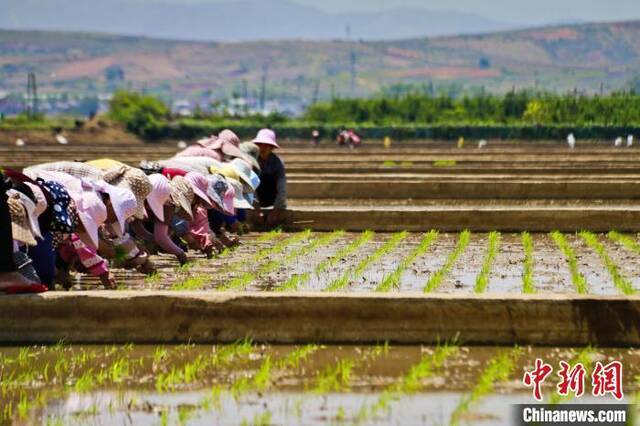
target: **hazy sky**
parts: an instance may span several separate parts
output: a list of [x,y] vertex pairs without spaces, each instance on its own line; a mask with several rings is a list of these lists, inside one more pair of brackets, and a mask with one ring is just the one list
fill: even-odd
[[[572,20],[589,21],[619,20],[640,19],[640,0],[291,0],[299,3],[316,7],[331,12],[380,10],[389,8],[406,7],[421,7],[426,9],[463,11],[476,14],[497,20],[521,24],[534,24],[548,22]],[[243,0],[181,0],[192,2],[231,2]],[[180,1],[178,0],[138,0],[142,1]],[[262,0],[266,2],[271,0]]]

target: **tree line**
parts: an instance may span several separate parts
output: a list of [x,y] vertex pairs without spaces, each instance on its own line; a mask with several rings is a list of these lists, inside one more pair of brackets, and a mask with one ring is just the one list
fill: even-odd
[[329,102],[319,103],[309,106],[302,120],[307,122],[324,123],[353,123],[383,125],[414,124],[459,124],[463,125],[510,124],[552,125],[565,124],[578,125],[593,124],[623,126],[640,124],[640,96],[632,92],[619,92],[604,96],[587,96],[571,94],[534,93],[526,91],[514,92],[503,95],[485,94],[455,98],[442,95],[434,96],[423,93],[411,93],[393,97],[383,96],[366,99],[335,99]]

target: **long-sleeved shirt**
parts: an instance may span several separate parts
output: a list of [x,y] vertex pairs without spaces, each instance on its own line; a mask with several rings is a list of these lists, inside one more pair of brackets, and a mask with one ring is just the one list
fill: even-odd
[[92,276],[100,276],[108,272],[108,265],[105,259],[98,255],[96,251],[81,241],[77,234],[72,234],[68,240],[64,240],[58,247],[58,253],[63,260],[67,263],[72,263],[79,261],[83,268],[87,270]]
[[276,155],[272,153],[266,160],[258,159],[261,170],[260,176],[261,182],[257,190],[258,199],[261,207],[265,207],[272,206],[279,209],[286,209],[287,203],[287,187],[286,172],[284,162]]
[[189,235],[196,240],[199,247],[202,251],[205,251],[212,246],[213,246],[212,233],[209,222],[207,209],[199,205],[194,211],[193,219],[189,225]]

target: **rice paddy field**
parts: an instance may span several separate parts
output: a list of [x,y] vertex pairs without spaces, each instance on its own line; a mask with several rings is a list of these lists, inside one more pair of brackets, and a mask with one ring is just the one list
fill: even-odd
[[[286,141],[280,153],[288,168],[290,223],[281,230],[245,233],[240,246],[209,259],[191,250],[188,264],[181,267],[171,255],[152,254],[158,273],[150,276],[112,267],[122,296],[151,295],[162,289],[202,302],[197,295],[208,294],[316,294],[359,296],[416,294],[424,304],[441,294],[475,301],[487,296],[508,294],[526,305],[561,296],[607,307],[610,300],[636,301],[640,285],[640,205],[640,156],[636,147],[614,149],[608,141],[590,141],[570,150],[563,141],[490,141],[485,149],[443,141],[404,141],[386,149],[379,140],[353,151],[328,145],[313,149],[304,141]],[[523,376],[540,358],[558,368],[560,361],[583,366],[590,372],[596,363],[622,362],[624,399],[591,396],[592,385],[587,376],[585,395],[579,398],[557,396],[557,374],[543,383],[544,402],[551,404],[584,403],[632,404],[640,401],[640,351],[634,347],[550,346],[537,342],[530,345],[472,346],[458,339],[402,345],[384,342],[328,344],[310,338],[293,346],[245,340],[229,344],[191,344],[184,333],[183,340],[160,346],[143,343],[87,345],[69,343],[3,346],[0,342],[0,424],[85,425],[142,424],[323,425],[327,424],[512,425],[514,404],[534,402],[531,389],[523,384]],[[0,147],[4,165],[18,168],[45,161],[111,157],[136,165],[140,160],[168,158],[176,152],[175,142],[147,146],[118,147],[115,142],[91,145],[52,146],[43,139],[17,151],[11,140]],[[97,280],[77,273],[67,298],[45,297],[43,301],[59,307],[70,298],[96,297]],[[635,336],[640,332],[623,314],[613,313],[585,324],[567,324],[587,336],[589,328],[615,318]],[[216,313],[188,305],[204,318]],[[339,318],[353,319],[347,309],[337,308]],[[509,317],[502,316],[495,321],[509,328]],[[530,335],[544,340],[544,330]],[[153,320],[136,322],[153,328]]]
[[[562,360],[574,365],[580,361],[589,371],[595,362],[621,361],[625,364],[624,400],[598,398],[598,403],[633,403],[640,396],[635,378],[640,372],[640,350],[608,348],[464,347],[453,342],[436,346],[327,346],[312,344],[296,346],[256,345],[248,340],[229,345],[210,346],[186,344],[174,346],[72,346],[61,343],[50,346],[0,348],[0,399],[2,423],[55,425],[116,424],[412,424],[439,425],[474,424],[513,424],[512,404],[532,402],[531,390],[522,385],[523,371],[532,369],[536,357],[553,365]],[[548,404],[572,403],[571,396],[557,397],[552,380],[548,380],[542,390]],[[581,403],[595,402],[594,397],[580,398]]]

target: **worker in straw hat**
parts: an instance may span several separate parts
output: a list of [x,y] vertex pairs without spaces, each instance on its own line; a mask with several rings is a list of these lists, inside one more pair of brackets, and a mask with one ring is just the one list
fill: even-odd
[[287,206],[287,186],[286,173],[284,163],[273,151],[280,148],[276,140],[276,135],[274,131],[270,129],[262,129],[252,141],[260,149],[258,161],[260,168],[260,184],[257,189],[258,206],[257,211],[259,221],[268,228],[274,227],[284,222],[284,213]]

